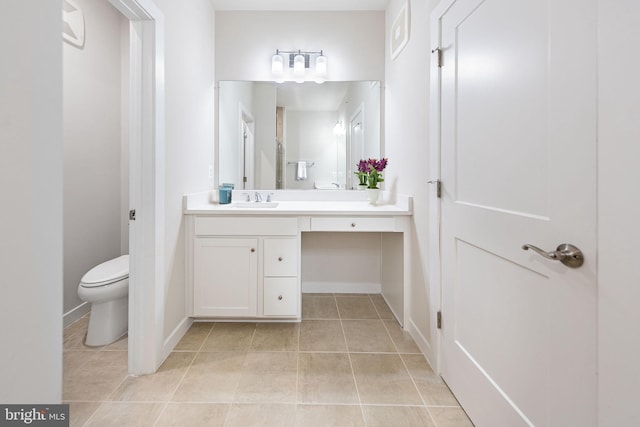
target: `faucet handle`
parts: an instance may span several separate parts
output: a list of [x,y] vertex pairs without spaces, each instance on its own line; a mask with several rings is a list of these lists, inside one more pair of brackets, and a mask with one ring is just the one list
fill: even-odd
[[250,195],[249,193],[243,193],[241,194],[245,197],[245,201],[247,202],[251,202]]
[[268,193],[266,202],[272,202],[272,196],[275,194],[273,193]]

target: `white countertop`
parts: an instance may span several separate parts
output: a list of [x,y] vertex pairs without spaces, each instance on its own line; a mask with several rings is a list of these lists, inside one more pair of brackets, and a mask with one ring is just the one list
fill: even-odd
[[[212,200],[215,194],[210,192],[184,196],[183,203],[183,213],[190,215],[275,215],[307,216],[314,215],[334,215],[346,216],[351,215],[382,216],[389,216],[412,215],[412,197],[404,195],[393,195],[383,192],[380,197],[378,204],[373,205],[368,202],[363,192],[353,191],[315,191],[311,190],[299,191],[278,190],[260,192],[266,194],[272,194],[273,204],[277,203],[277,207],[265,207],[269,204],[239,202],[235,201],[230,204],[220,204],[216,201]],[[234,200],[240,195],[234,192]],[[252,198],[255,191],[251,191]]]

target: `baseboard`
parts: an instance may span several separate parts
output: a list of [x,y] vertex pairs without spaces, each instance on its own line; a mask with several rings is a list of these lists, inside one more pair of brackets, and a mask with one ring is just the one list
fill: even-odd
[[402,316],[398,316],[398,315],[391,304],[389,302],[385,296],[384,293],[381,293],[381,295],[387,305],[398,323],[401,327],[405,328],[405,324],[404,326],[403,323]]
[[381,284],[377,283],[361,282],[362,283],[348,282],[318,282],[306,281],[302,283],[302,293],[332,293],[377,294],[381,294]]
[[434,362],[433,357],[431,344],[429,342],[420,331],[412,320],[410,318],[409,323],[405,328],[414,340],[417,345],[427,360],[429,364],[433,367],[435,372],[435,365],[431,362]]
[[91,304],[87,302],[83,302],[83,303],[63,314],[63,327],[65,328],[73,323],[78,320],[85,315],[90,312],[91,308]]
[[162,360],[166,360],[166,359],[176,346],[189,329],[193,322],[193,318],[185,317],[164,341],[163,349]]

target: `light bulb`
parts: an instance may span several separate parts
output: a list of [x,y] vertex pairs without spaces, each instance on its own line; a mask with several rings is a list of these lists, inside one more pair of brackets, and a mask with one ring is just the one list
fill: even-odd
[[327,73],[327,57],[321,54],[316,58],[316,62],[315,69],[316,75],[324,77]]
[[301,54],[299,53],[295,55],[294,60],[294,65],[293,69],[294,75],[299,76],[304,75],[305,69],[305,57]]
[[283,73],[284,69],[284,60],[282,56],[280,54],[276,53],[276,54],[272,56],[272,73],[275,75],[279,75]]

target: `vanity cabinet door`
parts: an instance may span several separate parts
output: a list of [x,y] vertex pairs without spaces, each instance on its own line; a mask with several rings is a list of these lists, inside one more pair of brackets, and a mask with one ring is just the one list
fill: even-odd
[[196,238],[194,244],[194,287],[193,298],[194,316],[200,316],[249,317],[256,316],[257,312],[258,238],[210,238]]
[[298,302],[300,299],[297,278],[293,277],[270,277],[264,279],[263,311],[265,316],[296,316],[298,313]]
[[264,276],[297,276],[298,257],[297,254],[297,238],[264,238]]

